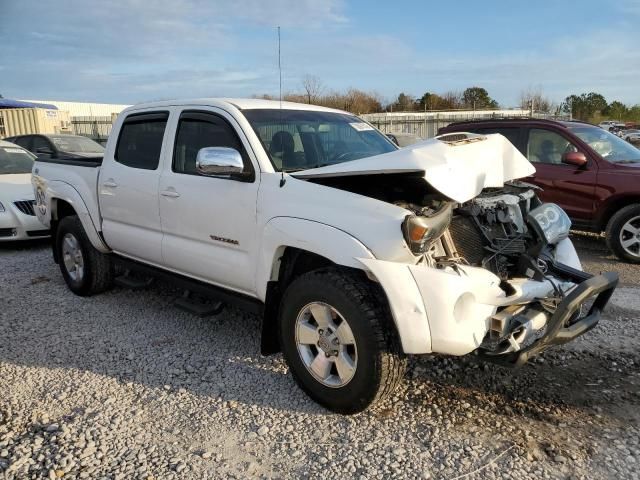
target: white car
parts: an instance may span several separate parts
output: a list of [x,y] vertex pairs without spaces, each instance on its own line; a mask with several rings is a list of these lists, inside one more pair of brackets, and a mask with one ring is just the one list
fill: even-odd
[[630,129],[623,132],[622,137],[625,140],[637,146],[640,146],[640,129]]
[[36,157],[26,150],[12,143],[0,140],[0,242],[6,241],[21,240],[45,237],[49,235],[49,229],[43,226],[38,219],[34,210],[35,201],[33,189],[31,185],[31,171]]
[[598,126],[608,131],[609,131],[614,127],[622,128],[626,127],[624,122],[614,121],[602,121]]
[[[618,279],[614,272],[594,276],[584,272],[568,234],[571,221],[557,205],[541,203],[532,186],[515,180],[535,173],[533,166],[504,136],[463,134],[433,139],[400,149],[371,125],[346,112],[308,105],[252,99],[199,99],[143,104],[125,109],[115,122],[103,159],[36,160],[32,175],[39,219],[52,228],[54,257],[69,288],[78,295],[91,295],[111,288],[116,263],[130,271],[169,278],[187,289],[250,309],[263,317],[262,353],[282,351],[296,381],[313,399],[337,412],[355,413],[390,396],[402,378],[408,354],[466,355],[475,352],[491,360],[515,367],[549,346],[570,341],[595,327]],[[145,286],[127,274],[117,279],[120,285]],[[592,300],[592,307],[581,310],[582,304]]]

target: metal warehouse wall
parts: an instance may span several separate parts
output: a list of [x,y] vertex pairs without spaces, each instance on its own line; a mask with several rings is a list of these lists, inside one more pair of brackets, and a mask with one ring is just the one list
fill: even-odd
[[72,118],[75,117],[104,117],[119,113],[130,105],[118,104],[94,103],[57,101],[53,100],[23,100],[28,101],[37,102],[50,104],[55,106],[60,110],[67,111]]
[[0,138],[8,137],[18,135],[40,133],[46,134],[67,133],[71,133],[71,125],[68,112],[63,111],[35,108],[22,108],[20,109],[0,109]]

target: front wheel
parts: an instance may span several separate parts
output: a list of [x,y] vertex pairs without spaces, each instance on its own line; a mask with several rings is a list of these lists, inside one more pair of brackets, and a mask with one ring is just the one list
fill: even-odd
[[373,285],[359,272],[336,268],[328,268],[307,273],[294,280],[284,294],[280,308],[279,335],[283,353],[295,380],[310,397],[330,410],[340,413],[354,414],[383,401],[393,393],[403,377],[406,365],[389,311],[381,300],[383,293]]
[[623,208],[613,215],[608,223],[606,231],[606,239],[609,247],[617,257],[624,261],[631,263],[640,263],[640,204],[633,204]]
[[70,290],[81,296],[87,296],[104,291],[111,287],[113,280],[113,264],[108,256],[96,250],[90,242],[78,217],[74,215],[62,218],[57,228],[55,245],[58,261],[62,275]]

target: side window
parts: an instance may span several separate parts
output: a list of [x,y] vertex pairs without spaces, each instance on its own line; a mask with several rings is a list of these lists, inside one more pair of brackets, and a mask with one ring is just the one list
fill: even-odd
[[168,117],[168,112],[134,114],[127,117],[121,128],[116,149],[115,158],[117,162],[132,168],[151,170],[157,169],[160,157],[164,133]]
[[517,149],[519,145],[520,128],[512,127],[511,128],[505,127],[497,128],[492,128],[478,129],[477,133],[484,134],[500,134],[509,140]]
[[225,147],[232,148],[240,152],[245,162],[245,167],[252,168],[238,135],[231,125],[223,118],[215,114],[196,111],[186,111],[181,114],[177,130],[174,149],[172,168],[174,172],[188,174],[197,175],[196,164],[197,153],[201,148],[210,147]]
[[25,136],[24,137],[20,137],[15,139],[16,140],[12,140],[12,142],[28,150],[31,150],[31,137]]
[[42,154],[45,151],[53,152],[53,148],[49,141],[44,138],[40,136],[34,136],[32,144],[31,151],[38,154],[38,149],[43,149]]
[[562,156],[566,153],[579,151],[574,145],[564,137],[559,134],[549,130],[539,129],[530,129],[527,145],[527,157],[530,161],[535,163],[556,164],[560,165],[562,162]]

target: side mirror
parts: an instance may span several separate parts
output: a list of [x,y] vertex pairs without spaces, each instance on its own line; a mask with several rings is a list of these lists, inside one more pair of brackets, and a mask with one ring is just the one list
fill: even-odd
[[196,169],[199,174],[207,176],[229,175],[240,174],[244,173],[244,163],[240,153],[236,150],[232,148],[222,147],[205,147],[198,151],[196,159]]
[[396,146],[400,146],[399,145],[397,138],[392,134],[386,134],[387,138],[393,142]]
[[40,147],[36,149],[36,154],[39,155],[52,155],[55,153],[54,152],[51,148],[47,147]]
[[561,161],[566,164],[581,167],[587,164],[587,159],[584,153],[580,152],[568,152],[563,155]]

